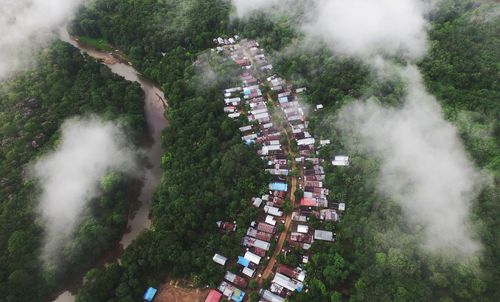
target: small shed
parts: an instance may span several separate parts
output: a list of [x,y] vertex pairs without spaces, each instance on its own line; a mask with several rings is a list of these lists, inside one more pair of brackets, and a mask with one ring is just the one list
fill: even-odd
[[216,253],[217,254],[214,254],[213,258],[212,258],[215,263],[216,261],[216,263],[221,265],[224,266],[227,260],[227,258],[221,255]]
[[252,199],[253,203],[251,204],[255,207],[259,208],[261,205],[263,201],[261,198],[255,197],[253,198]]
[[144,301],[150,302],[153,301],[154,298],[157,292],[157,289],[152,287],[149,287],[144,294],[143,299],[144,297]]

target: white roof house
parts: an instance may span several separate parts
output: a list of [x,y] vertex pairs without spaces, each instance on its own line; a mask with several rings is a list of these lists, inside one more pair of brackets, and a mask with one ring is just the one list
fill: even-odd
[[258,208],[259,207],[260,207],[263,201],[261,198],[255,197],[256,198],[252,198],[253,202],[252,204],[253,206]]
[[333,232],[322,230],[315,230],[314,233],[314,239],[317,240],[330,241],[334,241],[333,234]]
[[214,254],[213,258],[212,258],[215,263],[216,261],[216,263],[221,265],[224,266],[227,260],[227,258],[221,255],[216,253],[217,254]]
[[244,141],[256,139],[259,136],[256,134],[248,134],[250,135],[242,136],[242,140]]
[[302,233],[308,233],[308,231],[309,229],[307,225],[298,225],[297,228],[297,232]]
[[238,129],[242,132],[245,132],[250,130],[252,129],[252,125],[249,125],[241,127]]
[[269,224],[273,226],[277,225],[276,224],[276,220],[272,217],[274,216],[268,215],[267,215],[265,219],[265,223]]
[[304,138],[306,139],[301,139],[297,140],[297,145],[311,145],[315,143],[315,139],[313,138]]
[[242,271],[243,274],[251,278],[255,275],[255,270],[251,269],[247,267],[244,267]]
[[233,88],[229,88],[225,89],[226,94],[227,93],[231,93],[239,91],[243,90],[242,89],[241,87],[231,87]]
[[348,166],[349,164],[349,157],[347,156],[335,156],[334,160],[332,161],[332,165],[337,166]]
[[266,113],[268,111],[267,108],[264,108],[260,109],[252,110],[250,113],[254,115],[257,115],[262,113]]
[[259,248],[267,251],[270,247],[270,243],[265,241],[250,237],[246,236],[243,239],[243,246],[250,246]]
[[281,217],[283,214],[283,212],[279,210],[279,208],[271,206],[266,206],[268,205],[264,206],[265,213],[275,216]]
[[302,291],[303,286],[304,286],[302,282],[292,279],[280,273],[276,273],[272,282],[277,284],[293,292],[294,291]]
[[241,99],[240,97],[235,97],[233,98],[225,98],[224,100],[226,104],[233,103],[238,103],[242,100]]
[[305,280],[307,274],[305,270],[300,270],[299,274],[297,275],[296,279],[302,282]]
[[254,115],[254,119],[258,120],[265,119],[269,118],[269,114],[267,113],[267,109],[266,112],[261,113],[257,114]]
[[270,152],[268,151],[276,151],[281,150],[281,145],[269,145],[267,146],[263,146],[262,149],[262,155],[266,155]]
[[284,302],[285,300],[285,299],[275,294],[268,290],[262,289],[261,291],[261,295],[264,300],[265,298],[265,301],[274,302]]
[[338,209],[341,211],[344,211],[345,209],[345,203],[339,203]]
[[261,259],[261,257],[249,251],[247,251],[244,256],[244,258],[258,265],[260,263]]
[[238,112],[234,112],[236,113],[232,113],[228,114],[228,117],[233,118],[238,118],[241,114]]

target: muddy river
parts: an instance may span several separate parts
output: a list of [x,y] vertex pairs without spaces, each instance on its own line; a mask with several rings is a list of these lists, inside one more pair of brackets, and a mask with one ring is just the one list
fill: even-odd
[[[145,104],[144,108],[150,136],[152,141],[145,149],[149,163],[144,172],[143,183],[139,198],[140,206],[129,216],[127,231],[123,234],[120,243],[124,249],[142,232],[150,227],[151,221],[149,215],[154,192],[160,181],[162,172],[160,164],[162,152],[160,142],[161,131],[168,125],[165,116],[167,104],[164,94],[158,85],[140,75],[130,64],[123,60],[115,53],[110,53],[96,50],[81,44],[70,36],[66,30],[62,29],[60,32],[60,39],[71,44],[90,56],[100,60],[116,74],[121,76],[127,80],[139,83],[145,95]],[[75,301],[74,295],[69,291],[65,291],[53,302],[71,302]]]

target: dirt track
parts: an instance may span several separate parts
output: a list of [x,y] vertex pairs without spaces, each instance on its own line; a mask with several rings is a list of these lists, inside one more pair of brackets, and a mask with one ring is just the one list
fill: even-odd
[[186,288],[178,286],[178,281],[174,281],[172,280],[162,285],[154,301],[157,302],[203,302],[207,295],[209,291],[209,289],[190,288]]
[[[292,221],[290,212],[285,218],[285,226],[284,230],[280,235],[277,245],[273,254],[262,274],[262,276],[259,280],[259,285],[262,285],[263,280],[265,280],[269,278],[271,274],[276,263],[276,258],[281,252],[281,250],[284,244]],[[289,196],[292,204],[292,208],[295,208],[295,192],[297,188],[297,177],[291,177],[291,188]],[[287,154],[292,154],[291,145],[291,139],[292,135],[286,127],[284,131],[286,135],[288,145]],[[293,159],[291,169],[292,171],[296,169],[296,163]],[[270,95],[268,93],[267,98],[272,102]]]

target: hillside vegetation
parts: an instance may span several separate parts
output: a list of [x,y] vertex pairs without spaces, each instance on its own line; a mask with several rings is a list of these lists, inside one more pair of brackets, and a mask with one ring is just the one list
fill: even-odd
[[0,84],[0,247],[0,301],[43,301],[75,277],[77,272],[88,269],[98,258],[111,249],[126,225],[129,201],[133,200],[136,180],[116,174],[102,196],[91,203],[88,213],[92,213],[93,218],[84,219],[75,232],[75,239],[66,246],[60,257],[60,268],[45,268],[40,259],[43,236],[41,225],[37,216],[38,188],[28,176],[29,165],[42,155],[52,150],[58,141],[59,135],[58,129],[66,118],[76,115],[98,114],[107,119],[121,121],[136,144],[144,133],[145,124],[141,91],[139,87],[116,76],[106,67],[81,54],[79,50],[63,42],[56,42],[40,54],[39,62],[34,68]]
[[[228,119],[223,112],[221,89],[233,84],[234,65],[205,54],[214,37],[233,35],[258,39],[267,51],[275,51],[275,69],[283,76],[308,87],[306,101],[312,104],[322,103],[326,109],[312,115],[310,126],[315,136],[332,140],[332,144],[321,151],[320,156],[327,160],[346,151],[345,139],[328,121],[342,106],[356,98],[374,95],[386,106],[399,105],[404,94],[404,84],[396,80],[379,81],[361,61],[335,56],[326,46],[299,52],[278,52],[301,41],[288,18],[272,21],[259,13],[246,20],[230,21],[230,3],[222,0],[196,1],[192,0],[140,1],[98,0],[81,9],[71,27],[72,33],[121,49],[142,73],[161,84],[169,101],[169,127],[163,135],[164,155],[162,159],[164,174],[153,205],[153,226],[130,245],[120,261],[102,269],[91,269],[86,276],[87,281],[78,294],[77,301],[138,301],[147,286],[158,286],[168,277],[191,279],[199,286],[212,285],[224,272],[209,259],[216,250],[232,258],[240,251],[241,230],[234,236],[221,235],[215,228],[216,220],[237,221],[238,225],[247,225],[255,215],[255,209],[248,207],[250,198],[266,189],[264,165],[252,147],[245,146],[239,137],[239,122]],[[326,185],[335,200],[346,202],[347,210],[335,228],[338,243],[331,245],[315,242],[311,249],[313,256],[306,268],[308,291],[293,296],[293,301],[500,301],[500,215],[499,184],[500,180],[499,67],[499,18],[487,18],[489,6],[477,6],[465,1],[444,1],[440,10],[432,16],[429,54],[419,64],[428,89],[440,100],[447,119],[456,125],[470,157],[483,169],[492,175],[493,183],[482,191],[474,204],[474,218],[479,224],[484,253],[468,263],[453,263],[421,254],[414,235],[399,220],[401,209],[393,200],[380,197],[374,188],[379,167],[375,160],[359,154],[351,154],[352,165],[346,170],[327,170]],[[111,118],[123,118],[135,134],[144,125],[138,87],[113,77],[108,69],[82,56],[69,46],[58,43],[45,53],[38,68],[2,85],[0,89],[1,107],[1,171],[0,244],[6,247],[0,254],[0,298],[12,302],[16,296],[29,301],[42,299],[58,287],[57,281],[89,263],[110,246],[96,246],[88,239],[106,235],[102,242],[115,242],[125,220],[109,222],[104,215],[96,220],[103,231],[81,239],[87,253],[68,257],[68,271],[43,273],[38,260],[41,232],[35,222],[32,183],[22,181],[22,167],[42,152],[51,148],[56,140],[58,126],[66,116],[97,111]],[[121,200],[101,209],[110,215],[124,215],[126,207],[121,186],[112,195],[102,197]],[[34,139],[41,145],[37,150],[30,146]]]

